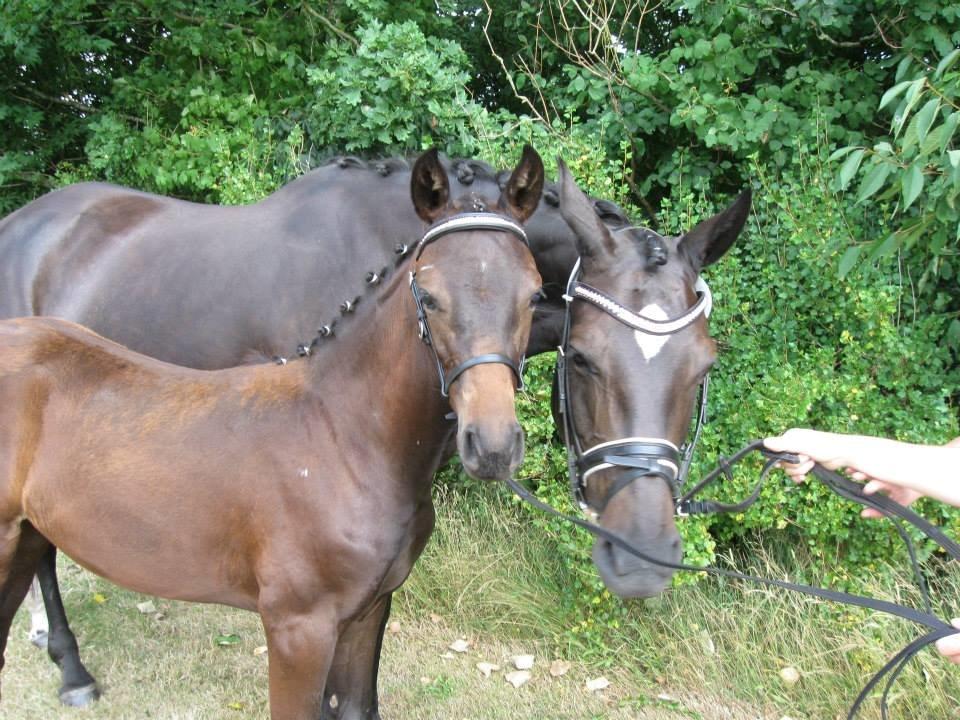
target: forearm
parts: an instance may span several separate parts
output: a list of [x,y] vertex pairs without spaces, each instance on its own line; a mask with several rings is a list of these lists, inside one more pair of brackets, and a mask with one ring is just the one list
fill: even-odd
[[960,505],[960,446],[925,446],[866,436],[846,436],[844,448],[837,454],[842,465],[859,471],[873,478],[912,489],[926,496],[955,505]]

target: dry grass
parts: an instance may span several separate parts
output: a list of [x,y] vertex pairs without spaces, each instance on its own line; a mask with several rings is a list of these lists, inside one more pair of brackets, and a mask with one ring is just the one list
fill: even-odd
[[[863,612],[831,608],[802,596],[717,582],[676,589],[653,601],[633,604],[626,623],[607,637],[608,650],[593,648],[591,665],[574,656],[569,674],[553,679],[547,671],[550,660],[570,652],[565,628],[572,622],[557,603],[565,559],[546,549],[543,537],[494,496],[471,497],[468,504],[452,494],[439,504],[439,531],[393,607],[398,631],[387,633],[380,679],[383,718],[507,720],[516,718],[762,720],[841,718],[872,671],[917,633],[904,623]],[[27,614],[19,615],[8,649],[0,714],[5,720],[245,719],[267,717],[266,657],[254,652],[264,641],[256,615],[219,607],[154,601],[163,618],[141,614],[135,607],[144,597],[121,591],[64,562],[64,597],[90,668],[106,692],[93,710],[75,711],[57,706],[57,669],[26,641]],[[892,718],[914,719],[960,717],[960,671],[929,651],[905,673],[892,698]],[[485,680],[474,666],[481,660],[508,666],[511,655],[523,652],[538,657],[530,683],[516,690],[505,682],[502,671]],[[960,578],[953,572],[942,575],[935,593],[942,598],[960,597]],[[759,548],[753,557],[758,571],[781,578],[785,571]],[[601,693],[586,692],[586,679],[604,674],[613,684]],[[467,654],[448,653],[448,645],[459,637],[472,642]],[[800,682],[787,686],[779,674],[788,665],[800,671]],[[231,632],[241,637],[236,645],[217,646],[215,637]],[[880,717],[875,705],[860,716],[864,720]],[[905,582],[896,582],[893,591],[908,595]],[[891,594],[889,583],[876,594]]]

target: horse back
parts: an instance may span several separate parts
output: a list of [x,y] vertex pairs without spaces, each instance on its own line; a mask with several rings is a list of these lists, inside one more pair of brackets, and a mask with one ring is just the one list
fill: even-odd
[[92,272],[100,258],[120,243],[124,237],[169,202],[163,198],[108,184],[91,182],[73,185],[47,194],[12,213],[0,222],[0,317],[50,314],[59,305],[63,305]]

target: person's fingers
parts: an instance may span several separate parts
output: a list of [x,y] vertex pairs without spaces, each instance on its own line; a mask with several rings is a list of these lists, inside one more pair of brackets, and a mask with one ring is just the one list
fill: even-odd
[[871,480],[865,484],[863,488],[863,493],[869,495],[874,494],[879,491],[884,490],[890,490],[889,485],[881,481],[875,480]]
[[798,483],[803,481],[808,473],[814,468],[814,461],[806,458],[803,462],[795,464],[787,463],[781,463],[784,470],[793,481]]
[[861,482],[867,480],[869,476],[862,472],[858,471],[851,471],[849,474],[850,477],[855,480]]
[[861,517],[868,519],[878,519],[884,517],[882,513],[874,509],[870,508],[865,508],[860,512]]
[[[950,635],[940,639],[936,643],[937,650],[949,660],[960,665],[960,631],[956,634]],[[960,619],[954,619],[952,623],[954,627],[959,627],[958,623]]]

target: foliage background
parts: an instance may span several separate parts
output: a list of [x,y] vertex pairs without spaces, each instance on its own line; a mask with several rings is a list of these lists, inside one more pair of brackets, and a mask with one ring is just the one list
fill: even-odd
[[[723,261],[707,273],[716,298],[712,327],[722,349],[698,468],[749,440],[796,424],[939,443],[957,435],[960,195],[960,60],[960,8],[938,0],[738,0],[666,0],[660,3],[559,0],[388,2],[384,0],[260,0],[6,0],[0,11],[0,212],[9,212],[41,193],[69,182],[98,179],[205,202],[251,202],[334,154],[413,154],[433,145],[507,167],[529,141],[549,160],[561,153],[587,191],[623,204],[641,221],[675,234],[720,208],[742,187],[752,186],[756,198],[746,233]],[[888,527],[856,521],[856,512],[817,487],[770,485],[758,510],[740,516],[686,520],[687,560],[710,562],[759,538],[810,554],[809,573],[853,587],[900,553]],[[587,565],[588,541],[559,524],[536,518],[571,561],[562,588],[573,634],[616,628],[630,611],[609,599]],[[550,358],[539,359],[523,404],[530,451],[522,473],[546,498],[566,503],[565,467],[548,412]],[[932,504],[925,511],[958,531],[957,517]],[[724,493],[737,497],[751,481],[746,471]],[[442,482],[465,484],[453,465]]]

